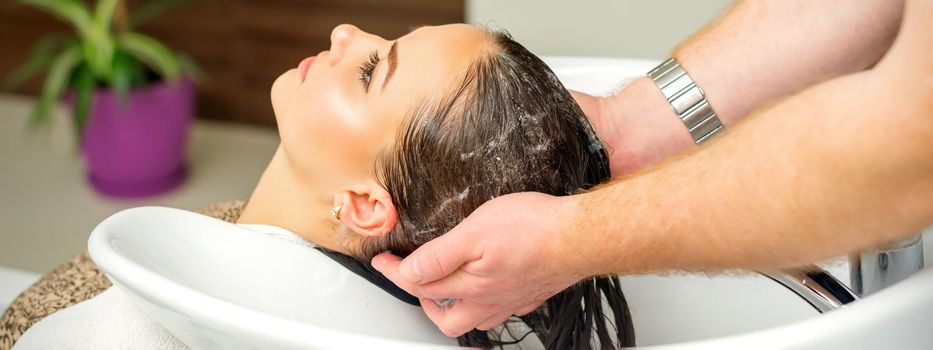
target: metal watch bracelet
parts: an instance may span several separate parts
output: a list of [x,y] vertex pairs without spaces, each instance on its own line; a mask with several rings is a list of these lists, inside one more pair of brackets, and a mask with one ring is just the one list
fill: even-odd
[[685,125],[697,144],[704,142],[712,136],[724,130],[723,125],[707,101],[703,92],[674,58],[669,58],[646,74],[652,79]]

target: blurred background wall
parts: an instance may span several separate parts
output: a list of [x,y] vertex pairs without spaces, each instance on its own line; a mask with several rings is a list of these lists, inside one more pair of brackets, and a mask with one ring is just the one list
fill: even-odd
[[732,0],[582,0],[570,1],[548,0],[466,0],[466,19],[470,23],[508,30],[514,38],[539,55],[627,57],[659,59],[666,58],[674,46],[717,16],[731,4]]

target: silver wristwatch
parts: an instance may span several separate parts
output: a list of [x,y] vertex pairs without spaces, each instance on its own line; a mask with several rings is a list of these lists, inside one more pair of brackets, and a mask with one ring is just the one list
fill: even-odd
[[670,58],[651,70],[647,74],[655,83],[669,102],[675,112],[685,124],[697,144],[700,144],[712,136],[724,130],[724,127],[706,99],[703,91],[694,82],[687,73],[674,58]]

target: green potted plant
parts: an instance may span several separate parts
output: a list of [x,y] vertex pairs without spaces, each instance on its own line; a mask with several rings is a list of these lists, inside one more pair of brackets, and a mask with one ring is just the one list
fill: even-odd
[[175,5],[181,1],[154,1],[141,6],[137,12],[128,13],[125,2],[118,0],[98,0],[93,8],[82,0],[20,0],[24,4],[35,6],[67,22],[75,30],[72,36],[53,35],[37,42],[27,62],[12,72],[6,79],[6,87],[15,87],[43,70],[47,73],[30,121],[32,127],[41,124],[61,100],[71,105],[76,129],[90,182],[99,191],[109,195],[125,197],[146,196],[172,189],[184,181],[187,171],[184,160],[187,136],[195,107],[194,77],[198,71],[189,60],[174,53],[159,41],[134,30],[140,23]]

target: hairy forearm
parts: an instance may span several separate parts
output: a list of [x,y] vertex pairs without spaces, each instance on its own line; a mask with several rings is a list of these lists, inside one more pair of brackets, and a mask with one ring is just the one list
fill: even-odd
[[838,76],[866,69],[879,60],[889,48],[896,37],[903,13],[903,0],[869,0],[843,3],[830,0],[788,0],[768,1],[752,0],[738,2],[721,17],[679,45],[672,53],[704,90],[710,103],[726,125],[731,125],[760,105],[774,98],[788,95],[814,83]]
[[[876,63],[890,46],[897,33],[902,14],[903,2],[899,0],[871,0],[846,3],[830,1],[793,0],[789,1],[741,1],[677,47],[673,54],[702,89],[719,117],[728,128],[759,106],[773,99],[791,94],[816,82],[865,69]],[[606,119],[594,121],[600,134],[613,150],[612,159],[614,174],[619,175],[647,166],[694,147],[693,139],[649,77],[642,77],[605,101]]]
[[694,153],[629,179],[610,184],[578,197],[568,232],[585,233],[590,238],[580,243],[567,238],[569,255],[586,256],[587,273],[636,273],[671,269],[776,268],[798,265],[871,246],[914,232],[933,221],[933,128],[930,86],[905,87],[903,81],[877,77],[877,72],[864,72],[823,83],[761,111],[723,138]]

